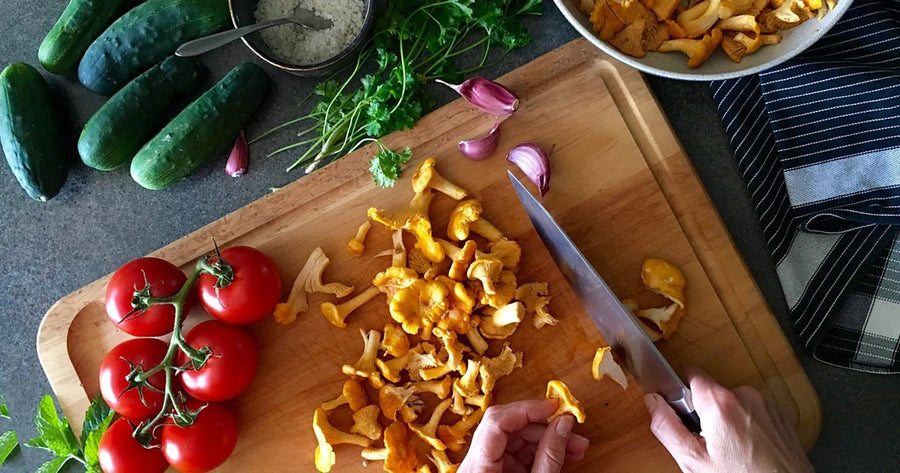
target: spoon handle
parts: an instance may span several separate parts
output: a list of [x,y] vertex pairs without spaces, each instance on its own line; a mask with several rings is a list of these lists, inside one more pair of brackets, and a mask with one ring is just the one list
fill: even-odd
[[200,55],[215,49],[256,31],[266,28],[292,22],[292,19],[285,18],[281,19],[271,20],[217,33],[189,41],[183,44],[176,50],[175,55],[182,57],[191,57]]

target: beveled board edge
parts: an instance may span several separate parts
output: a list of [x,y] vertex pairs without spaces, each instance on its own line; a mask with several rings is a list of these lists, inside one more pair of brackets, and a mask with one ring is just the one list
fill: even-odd
[[[639,72],[615,61],[604,61],[604,81],[625,120],[689,241],[767,386],[768,392],[795,422],[801,442],[808,451],[812,448],[821,431],[822,413],[818,396],[760,290],[735,246],[732,238],[685,154],[661,108]],[[586,43],[577,45],[585,56],[596,55]],[[648,95],[648,100],[634,100],[641,95]]]

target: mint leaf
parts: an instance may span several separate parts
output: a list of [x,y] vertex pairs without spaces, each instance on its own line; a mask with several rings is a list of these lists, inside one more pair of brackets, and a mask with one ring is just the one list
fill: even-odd
[[81,441],[83,445],[88,437],[88,434],[97,430],[102,427],[105,431],[105,426],[109,426],[112,411],[101,396],[97,396],[93,401],[86,412],[81,436]]
[[58,473],[62,468],[71,458],[67,456],[65,457],[59,457],[49,461],[45,463],[37,469],[35,473]]
[[0,434],[0,464],[1,466],[10,455],[18,446],[18,439],[16,433],[13,431],[8,431]]
[[27,446],[46,449],[60,457],[66,457],[79,454],[80,450],[76,439],[69,426],[68,421],[60,418],[51,396],[45,395],[40,402],[35,420],[35,424],[38,436],[26,442]]
[[2,395],[0,395],[0,418],[7,419],[11,418],[6,404],[4,400],[3,399]]
[[96,467],[99,472],[99,442],[114,417],[114,413],[99,395],[97,396],[89,408],[86,413],[81,437],[85,461],[90,468]]

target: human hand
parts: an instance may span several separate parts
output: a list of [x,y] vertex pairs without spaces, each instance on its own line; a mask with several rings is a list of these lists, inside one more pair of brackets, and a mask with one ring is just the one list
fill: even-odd
[[548,424],[546,420],[555,410],[558,403],[554,400],[529,400],[488,407],[473,436],[469,450],[459,469],[458,473],[558,473],[564,463],[582,460],[589,443],[588,438],[571,433],[575,419],[570,415],[562,415]]
[[724,472],[782,472],[799,473],[814,472],[793,428],[782,413],[772,404],[764,399],[757,390],[748,386],[742,386],[732,390],[723,387],[705,373],[695,370],[687,375],[695,409],[700,419],[702,430],[700,436],[696,436],[685,427],[673,410],[659,394],[645,394],[645,402],[651,416],[651,431],[669,452],[683,471],[689,473]]

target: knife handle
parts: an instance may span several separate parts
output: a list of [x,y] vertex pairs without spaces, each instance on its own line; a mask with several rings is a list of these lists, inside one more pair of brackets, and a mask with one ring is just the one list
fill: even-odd
[[688,413],[678,413],[678,415],[683,424],[693,433],[698,434],[701,432],[701,428],[699,416],[697,415],[696,411],[691,411]]

